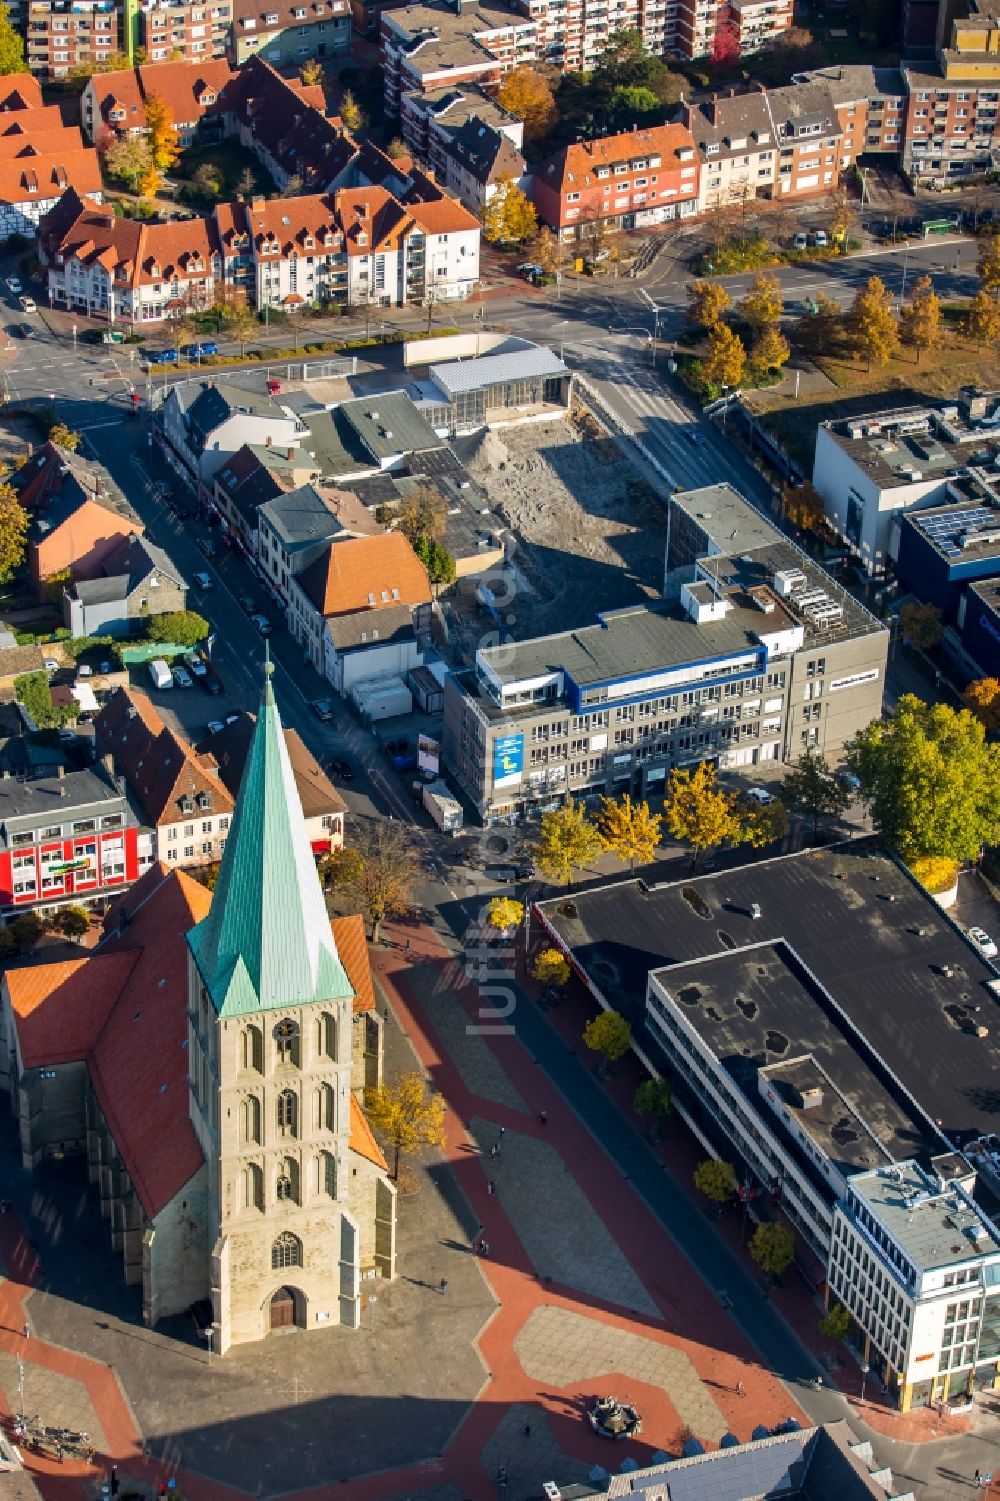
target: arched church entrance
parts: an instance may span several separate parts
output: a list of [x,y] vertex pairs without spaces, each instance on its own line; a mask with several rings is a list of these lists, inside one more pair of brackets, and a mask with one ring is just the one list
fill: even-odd
[[305,1326],[305,1298],[297,1289],[282,1285],[271,1297],[269,1308],[269,1330],[274,1331],[288,1328]]

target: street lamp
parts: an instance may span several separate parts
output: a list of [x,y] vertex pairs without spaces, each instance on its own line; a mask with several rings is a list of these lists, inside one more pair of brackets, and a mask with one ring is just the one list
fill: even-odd
[[497,1501],[505,1501],[508,1481],[508,1470],[507,1465],[503,1464],[498,1466],[496,1478],[497,1492]]
[[865,1397],[865,1388],[866,1378],[870,1370],[870,1366],[868,1362],[863,1361],[860,1366],[861,1375],[860,1402],[863,1405]]
[[901,308],[905,297],[905,291],[907,275],[908,258],[909,244],[907,243],[904,252],[904,257],[900,303]]
[[207,1348],[209,1366],[211,1366],[213,1349],[213,1341],[215,1330],[214,1324],[210,1324],[201,1331],[201,1336],[205,1339]]

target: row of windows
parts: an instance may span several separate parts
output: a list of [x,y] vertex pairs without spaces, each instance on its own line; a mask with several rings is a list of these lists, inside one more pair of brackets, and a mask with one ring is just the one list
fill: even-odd
[[[272,1029],[275,1061],[278,1065],[298,1068],[302,1066],[302,1034],[299,1023],[290,1018],[283,1018]],[[337,1061],[337,1023],[332,1013],[324,1012],[313,1019],[311,1028],[313,1057]],[[241,1039],[241,1065],[243,1069],[263,1074],[264,1070],[264,1036],[261,1028],[253,1024],[244,1027]]]
[[[279,1163],[271,1185],[270,1204],[284,1203],[300,1205],[303,1201],[303,1191],[299,1162],[290,1156]],[[338,1181],[336,1158],[331,1152],[322,1151],[308,1164],[309,1192],[313,1198],[337,1199]],[[257,1163],[246,1163],[240,1171],[240,1208],[245,1211],[252,1210],[263,1212],[269,1205],[265,1192],[265,1176],[263,1167]]]
[[[301,1104],[298,1094],[293,1089],[284,1089],[278,1093],[275,1103],[274,1119],[278,1136],[285,1138],[298,1138],[301,1134]],[[311,1123],[313,1130],[336,1131],[336,1092],[331,1084],[324,1082],[311,1091],[312,1107]],[[262,1141],[263,1106],[259,1095],[248,1095],[242,1101],[240,1107],[240,1145],[259,1145]]]

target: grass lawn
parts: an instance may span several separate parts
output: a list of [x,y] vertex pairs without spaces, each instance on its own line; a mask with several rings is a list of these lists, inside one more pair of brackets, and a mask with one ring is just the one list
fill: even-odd
[[253,173],[257,190],[265,194],[273,193],[275,188],[270,176],[252,153],[237,141],[229,139],[209,145],[193,146],[182,153],[169,175],[180,180],[190,180],[202,164],[209,163],[219,170],[224,179],[223,200],[235,194],[237,182],[248,167]]
[[820,423],[870,412],[875,404],[900,406],[953,399],[962,387],[973,384],[990,391],[1000,386],[1000,350],[979,350],[956,332],[942,330],[937,347],[924,352],[919,366],[914,351],[904,348],[885,366],[866,371],[864,363],[834,352],[810,356],[812,365],[832,386],[816,394],[803,392],[797,402],[790,390],[752,396],[749,403],[806,472],[811,472],[816,428]]

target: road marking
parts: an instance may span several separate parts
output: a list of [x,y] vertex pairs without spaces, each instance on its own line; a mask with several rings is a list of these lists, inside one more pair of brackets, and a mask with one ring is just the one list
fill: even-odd
[[77,430],[83,433],[91,432],[97,430],[121,426],[124,424],[124,418],[119,418],[118,420],[91,424],[79,427]]

